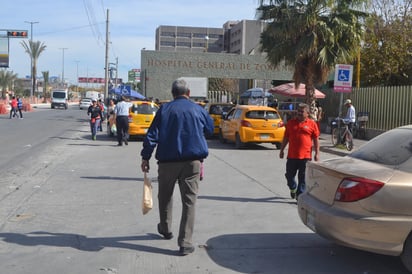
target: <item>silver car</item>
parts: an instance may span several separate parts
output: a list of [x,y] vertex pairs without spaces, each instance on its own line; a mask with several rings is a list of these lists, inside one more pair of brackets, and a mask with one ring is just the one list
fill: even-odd
[[391,130],[380,135],[371,140],[347,156],[318,162],[308,162],[306,173],[306,191],[299,196],[298,203],[299,216],[304,224],[318,234],[339,244],[358,249],[386,255],[399,256],[407,269],[412,272],[412,124]]
[[87,98],[83,98],[79,103],[79,108],[82,109],[88,109],[88,108],[92,103],[92,99]]

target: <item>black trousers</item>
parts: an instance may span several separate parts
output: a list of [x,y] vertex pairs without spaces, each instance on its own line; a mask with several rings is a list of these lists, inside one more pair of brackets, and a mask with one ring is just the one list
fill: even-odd
[[128,140],[129,136],[128,132],[129,128],[128,116],[117,116],[116,119],[117,137],[118,143],[121,144],[126,140]]

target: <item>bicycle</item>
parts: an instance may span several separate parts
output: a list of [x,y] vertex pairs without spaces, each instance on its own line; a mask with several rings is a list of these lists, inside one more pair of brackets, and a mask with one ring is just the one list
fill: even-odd
[[[338,125],[333,128],[332,131],[331,138],[332,136],[332,143],[335,147],[336,146],[341,143],[344,144],[347,150],[350,151],[353,149],[353,136],[350,130],[349,129],[348,124],[350,123],[347,119],[337,118],[336,121],[338,121]],[[345,126],[343,127],[339,126],[339,121],[343,123]]]

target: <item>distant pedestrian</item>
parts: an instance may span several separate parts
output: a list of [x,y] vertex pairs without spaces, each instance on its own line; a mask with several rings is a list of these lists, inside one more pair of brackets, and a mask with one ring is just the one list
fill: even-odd
[[149,161],[156,146],[157,146],[155,157],[158,162],[158,196],[160,221],[157,227],[158,232],[166,239],[174,238],[171,230],[172,224],[173,196],[174,188],[177,182],[181,193],[182,209],[178,239],[179,253],[185,255],[192,253],[195,249],[192,243],[192,239],[195,217],[195,207],[197,199],[198,186],[202,173],[202,162],[208,155],[208,147],[205,137],[213,134],[214,128],[213,121],[205,109],[189,99],[190,91],[184,79],[178,79],[173,82],[172,91],[173,101],[163,104],[157,112],[144,140],[141,153],[142,159],[141,168],[143,172],[149,172]]
[[13,96],[11,101],[10,104],[11,107],[10,112],[10,119],[11,119],[18,116],[17,115],[18,102],[15,96]]
[[20,119],[23,119],[22,109],[23,107],[23,103],[22,98],[18,97],[17,96],[17,100],[18,104],[17,105],[18,111],[20,115]]
[[102,113],[101,108],[97,105],[97,101],[96,99],[92,99],[92,104],[88,109],[87,114],[90,115],[90,126],[91,130],[92,140],[96,140],[96,137],[97,131],[101,122],[102,117]]
[[[285,175],[290,192],[291,198],[298,198],[299,195],[305,191],[305,176],[306,164],[308,160],[312,160],[312,151],[314,150],[315,155],[314,156],[315,161],[319,161],[319,137],[320,133],[316,122],[309,118],[309,105],[302,103],[298,105],[297,115],[287,122],[283,141],[281,145],[279,156],[282,160],[284,157],[284,150],[289,143],[286,166],[286,171]],[[295,179],[296,173],[298,176],[298,184]]]
[[356,121],[356,112],[355,108],[352,104],[352,103],[351,99],[347,99],[344,104],[347,109],[346,115],[344,119],[348,122],[348,127],[352,134],[353,134],[353,127]]
[[102,126],[103,128],[103,123],[106,117],[107,113],[107,109],[105,105],[100,98],[97,103],[100,108],[101,108],[102,114],[102,115],[100,123],[99,128],[101,132],[103,131]]
[[129,126],[128,118],[129,114],[129,110],[132,106],[132,103],[128,101],[127,97],[122,96],[121,101],[117,103],[114,109],[114,113],[116,118],[116,127],[118,146],[122,146],[124,141],[125,145],[128,145],[129,133],[128,134]]

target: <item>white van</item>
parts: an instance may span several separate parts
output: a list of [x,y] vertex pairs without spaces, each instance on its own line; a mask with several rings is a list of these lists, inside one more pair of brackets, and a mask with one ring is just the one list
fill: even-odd
[[69,108],[68,107],[68,90],[63,89],[61,90],[53,90],[51,94],[51,108],[53,109],[56,107],[62,107],[65,109]]

